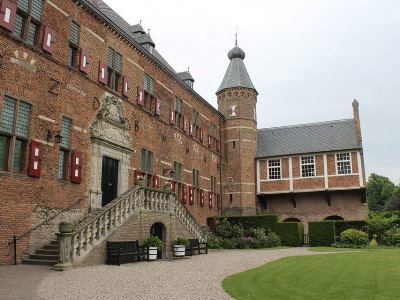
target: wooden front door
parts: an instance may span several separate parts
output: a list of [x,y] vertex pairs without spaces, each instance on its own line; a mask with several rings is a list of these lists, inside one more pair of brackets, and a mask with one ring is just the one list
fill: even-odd
[[104,156],[102,162],[102,206],[106,205],[117,197],[118,189],[118,160],[117,160]]

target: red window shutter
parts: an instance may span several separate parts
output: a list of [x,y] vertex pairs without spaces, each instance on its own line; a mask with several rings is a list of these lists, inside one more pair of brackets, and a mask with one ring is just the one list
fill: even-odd
[[211,192],[209,192],[208,197],[208,203],[209,201],[208,205],[211,210],[212,207],[212,203],[213,193]]
[[194,189],[191,185],[189,188],[189,204],[192,205],[194,204]]
[[155,114],[159,116],[161,113],[161,100],[158,98],[156,98],[156,105]]
[[200,142],[203,143],[204,136],[203,131],[200,127]]
[[169,180],[171,187],[171,192],[175,193],[176,189],[176,182],[173,180]]
[[141,106],[145,105],[144,104],[144,90],[140,87],[138,85],[137,90],[137,104]]
[[38,177],[38,179],[41,175],[42,154],[43,150],[42,146],[39,142],[31,141],[30,146],[30,152],[28,170],[28,175],[34,177]]
[[86,49],[82,49],[80,50],[79,59],[80,63],[79,68],[79,70],[86,74],[88,74],[89,59],[87,50]]
[[0,9],[0,26],[9,31],[13,31],[14,29],[16,14],[16,5],[9,0],[3,0]]
[[160,180],[159,176],[153,176],[153,188],[155,189],[159,189],[160,187]]
[[221,199],[220,194],[217,194],[217,208],[220,209],[221,207]]
[[187,188],[186,184],[182,184],[182,190],[181,197],[181,201],[186,204],[187,200]]
[[175,112],[173,107],[171,107],[170,112],[170,124],[173,124],[174,126],[175,122]]
[[99,63],[99,68],[98,81],[103,84],[107,84],[108,74],[107,65],[100,62]]
[[42,47],[44,51],[48,52],[49,54],[53,54],[54,47],[53,46],[55,39],[55,31],[48,26],[45,26],[44,30],[43,39],[43,43]]
[[193,138],[194,132],[194,124],[190,123],[189,130],[190,137],[191,135]]
[[124,76],[123,79],[123,85],[122,89],[123,88],[122,92],[123,96],[128,97],[129,97],[129,78],[126,76]]
[[203,208],[204,204],[204,190],[200,190],[200,204]]
[[78,151],[73,151],[71,155],[71,172],[70,181],[73,183],[77,183],[77,184],[81,183],[82,179],[82,157],[82,153]]
[[184,132],[187,134],[189,134],[189,122],[186,118],[184,121]]
[[212,148],[212,139],[211,135],[208,135],[208,148]]

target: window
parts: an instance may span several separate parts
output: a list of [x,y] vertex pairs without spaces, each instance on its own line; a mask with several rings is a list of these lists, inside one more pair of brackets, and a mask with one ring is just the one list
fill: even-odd
[[72,124],[71,119],[67,118],[68,117],[63,117],[61,122],[61,126],[60,135],[61,135],[60,150],[58,165],[58,173],[57,175],[58,179],[62,180],[66,180],[67,179],[68,171],[68,165],[70,150],[70,138],[71,122]]
[[211,191],[212,193],[216,193],[217,191],[217,178],[213,176],[211,176]]
[[70,30],[69,42],[68,55],[68,66],[72,67],[77,66],[78,55],[79,45],[79,33],[80,29],[78,24],[74,22],[72,22]]
[[19,172],[23,171],[25,159],[28,135],[29,135],[29,121],[31,106],[30,104],[5,96],[4,100],[3,109],[0,121],[0,169],[9,171],[10,170]]
[[150,151],[144,148],[142,148],[141,155],[141,170],[144,174],[143,173],[145,180],[145,185],[148,187],[152,186],[152,174],[153,170],[152,169],[153,157],[153,153]]
[[182,164],[175,161],[174,164],[174,179],[176,182],[180,182],[181,180],[181,174]]
[[199,191],[200,193],[200,184],[199,177],[200,179],[199,170],[193,169],[193,173],[192,171],[193,177],[193,188],[194,190],[193,195],[195,203],[198,202],[200,202]]
[[193,127],[193,136],[196,138],[198,138],[200,134],[199,135],[200,129],[200,113],[198,111],[194,110],[193,111],[193,121],[192,119]]
[[18,0],[17,5],[17,12],[15,22],[14,30],[14,34],[31,45],[36,45],[38,37],[41,20],[43,4],[43,0]]
[[268,160],[268,179],[272,180],[277,179],[281,179],[281,163],[280,159],[277,159],[273,160]]
[[304,156],[306,157],[301,157],[301,163],[302,177],[311,177],[315,176],[315,165],[314,156]]
[[154,112],[155,110],[155,85],[154,80],[150,75],[146,74],[144,74],[144,107],[147,111]]
[[210,125],[210,129],[211,143],[211,148],[214,149],[217,147],[218,128],[216,124],[211,123]]
[[337,173],[337,174],[342,175],[346,174],[350,174],[352,173],[351,166],[351,157],[350,153],[339,153],[337,154],[336,155]]
[[175,125],[178,127],[180,127],[182,120],[182,113],[183,101],[177,97],[176,97],[174,102],[175,118]]
[[120,80],[121,82],[122,57],[118,52],[111,48],[109,48],[108,51],[108,70],[107,87],[115,91],[119,91]]

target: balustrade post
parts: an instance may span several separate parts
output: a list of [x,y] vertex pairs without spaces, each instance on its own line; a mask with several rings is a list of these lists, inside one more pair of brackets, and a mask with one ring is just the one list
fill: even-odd
[[74,235],[73,231],[74,229],[73,225],[65,222],[59,224],[59,233],[56,234],[60,241],[59,259],[57,264],[52,269],[59,271],[63,271],[72,268],[72,262],[74,254],[73,253],[74,250],[72,246],[72,239]]

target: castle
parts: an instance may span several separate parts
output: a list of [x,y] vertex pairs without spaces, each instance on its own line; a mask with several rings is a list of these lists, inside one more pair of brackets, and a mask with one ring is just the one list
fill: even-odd
[[61,222],[75,223],[74,233],[70,238],[72,249],[68,259],[81,264],[101,261],[104,257],[104,242],[108,239],[143,239],[151,233],[159,235],[167,244],[178,235],[202,238],[208,216],[251,215],[267,212],[277,214],[281,221],[302,222],[307,232],[307,222],[328,219],[358,220],[366,218],[365,174],[358,103],[353,101],[353,118],[335,121],[274,128],[258,129],[256,107],[258,94],[244,65],[245,53],[237,44],[228,54],[229,65],[217,93],[218,111],[194,90],[194,80],[189,71],[176,72],[158,51],[150,35],[143,30],[141,24],[130,25],[101,0],[1,0],[0,15],[0,163],[0,197],[2,205],[0,212],[0,264],[12,263],[14,259],[13,237],[16,237],[16,262],[31,254],[29,262],[54,264],[58,256],[55,235]]

